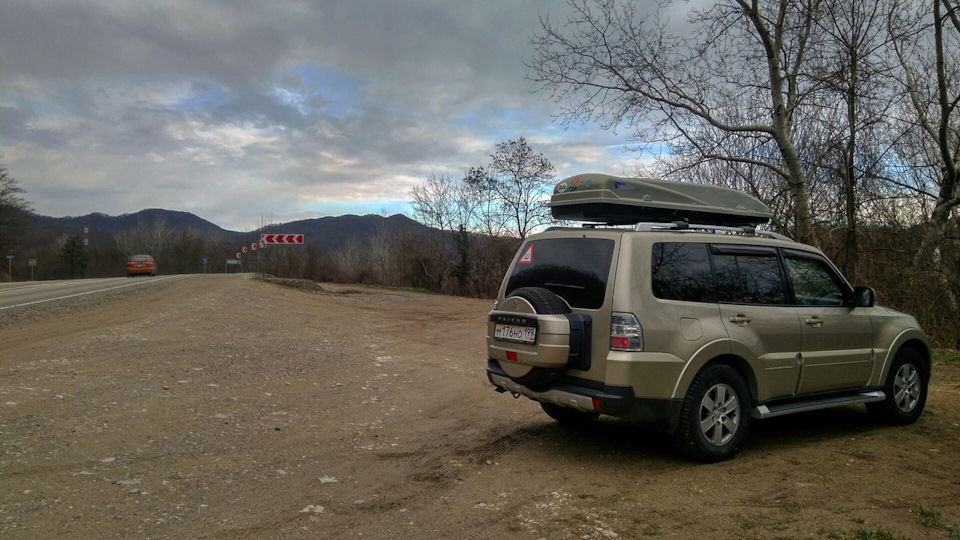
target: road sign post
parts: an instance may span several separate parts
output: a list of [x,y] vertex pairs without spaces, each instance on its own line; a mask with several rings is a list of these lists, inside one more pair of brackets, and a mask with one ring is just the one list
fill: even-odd
[[37,263],[37,259],[29,259],[28,262],[28,266],[29,264],[31,274],[30,279],[32,282],[34,279],[34,268],[36,267]]
[[206,257],[202,257],[201,260],[203,268],[203,272],[205,275],[206,271],[206,266],[208,262],[208,258]]
[[12,282],[13,281],[12,272],[12,260],[16,257],[12,254],[8,254],[7,253],[6,258],[8,261],[8,280]]

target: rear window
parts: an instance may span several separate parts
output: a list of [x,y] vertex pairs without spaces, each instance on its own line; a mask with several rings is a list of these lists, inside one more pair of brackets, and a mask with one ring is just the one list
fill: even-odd
[[707,247],[705,243],[658,243],[653,246],[652,255],[652,285],[654,296],[663,299],[696,302],[715,302],[713,277]]
[[137,255],[129,257],[129,261],[132,262],[145,262],[152,261],[152,257],[147,255]]
[[507,293],[522,287],[540,287],[545,288],[564,298],[573,308],[596,309],[603,305],[615,242],[610,239],[584,238],[530,240],[521,247],[519,259],[507,283]]
[[722,303],[766,304],[784,304],[786,300],[785,287],[776,252],[765,254],[713,254],[717,287],[718,301]]
[[786,288],[776,249],[771,248],[723,244],[683,243],[658,243],[653,246],[651,261],[652,290],[655,296],[662,299],[709,303],[782,304],[786,303]]

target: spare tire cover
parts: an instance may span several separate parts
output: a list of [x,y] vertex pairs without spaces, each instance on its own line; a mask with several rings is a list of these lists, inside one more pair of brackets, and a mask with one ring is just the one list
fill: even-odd
[[[514,290],[507,294],[501,306],[502,310],[523,313],[548,314],[564,314],[572,312],[563,299],[548,289],[537,287],[522,287]],[[558,369],[530,366],[501,362],[501,367],[510,379],[534,391],[540,391],[548,389],[558,382],[563,376],[565,369]]]

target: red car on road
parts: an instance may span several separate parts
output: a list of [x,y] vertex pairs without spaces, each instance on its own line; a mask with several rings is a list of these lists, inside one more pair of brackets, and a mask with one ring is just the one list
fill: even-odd
[[137,275],[142,275],[157,276],[157,266],[152,256],[148,255],[133,255],[127,258],[126,267],[127,275],[132,278]]

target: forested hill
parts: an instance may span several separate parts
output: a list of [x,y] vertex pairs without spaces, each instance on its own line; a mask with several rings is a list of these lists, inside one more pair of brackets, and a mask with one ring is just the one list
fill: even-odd
[[158,223],[173,232],[192,231],[201,236],[220,234],[228,238],[240,239],[243,233],[225,230],[217,225],[188,212],[159,209],[147,209],[136,213],[113,216],[100,213],[94,213],[83,216],[58,218],[38,215],[31,215],[29,229],[32,236],[38,239],[53,239],[63,236],[78,236],[83,237],[85,224],[89,230],[89,239],[101,244],[105,240],[111,240],[116,234],[126,232],[138,226],[153,226]]
[[39,249],[45,244],[66,236],[83,236],[86,224],[90,242],[99,245],[111,244],[117,235],[128,233],[138,228],[152,230],[162,228],[166,234],[175,235],[191,234],[203,238],[216,237],[239,245],[259,239],[260,233],[293,233],[305,235],[306,242],[316,244],[323,248],[337,249],[353,242],[365,245],[371,236],[382,233],[404,232],[427,228],[415,221],[400,214],[387,217],[376,215],[348,215],[316,218],[269,225],[253,231],[230,231],[188,212],[159,209],[147,209],[136,213],[114,216],[98,213],[75,217],[53,217],[33,215],[30,219],[27,249]]
[[[244,231],[228,230],[188,212],[148,209],[136,213],[117,216],[95,213],[83,216],[57,218],[31,214],[20,241],[11,253],[10,269],[15,280],[84,277],[103,277],[123,275],[126,256],[136,253],[152,254],[158,261],[162,273],[186,273],[206,271],[224,271],[224,261],[235,258],[242,249],[260,240],[261,233],[303,234],[305,246],[269,250],[274,259],[282,252],[288,264],[296,260],[310,261],[313,268],[334,268],[333,259],[341,252],[355,253],[366,250],[373,244],[395,243],[398,238],[420,238],[438,232],[402,215],[385,217],[380,215],[326,217],[268,225],[256,230]],[[330,272],[325,269],[325,275],[313,277],[330,279]],[[84,246],[85,227],[88,243]],[[266,262],[261,255],[256,260]]]

